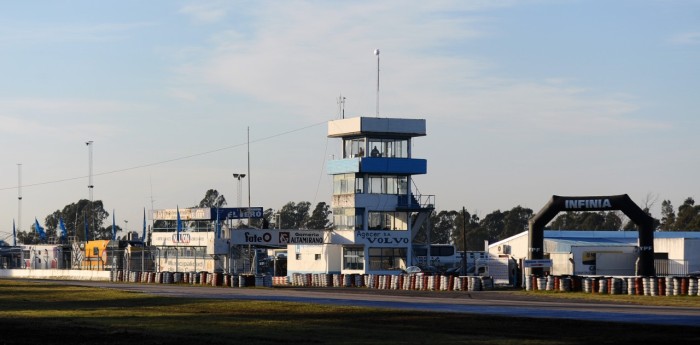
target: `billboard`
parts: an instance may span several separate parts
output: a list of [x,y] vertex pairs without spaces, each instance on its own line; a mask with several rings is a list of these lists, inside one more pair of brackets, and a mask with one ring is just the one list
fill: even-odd
[[[218,220],[235,219],[258,219],[263,218],[263,207],[251,207],[249,208],[187,208],[179,209],[181,220],[185,221],[196,220],[216,220],[218,215]],[[177,220],[177,209],[162,209],[153,211],[153,220]]]
[[242,229],[231,231],[231,242],[236,245],[243,244],[281,246],[291,244],[322,244],[330,242],[330,232],[321,230],[289,230],[267,229]]

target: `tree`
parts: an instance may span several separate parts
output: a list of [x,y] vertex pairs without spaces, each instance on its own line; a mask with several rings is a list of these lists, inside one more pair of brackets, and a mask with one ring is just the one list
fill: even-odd
[[[105,220],[109,217],[109,213],[103,209],[103,201],[99,200],[91,202],[85,199],[81,199],[76,203],[69,204],[47,216],[44,221],[47,237],[61,237],[57,231],[59,218],[63,218],[67,230],[68,236],[74,236],[81,241],[85,241],[85,230],[87,222],[88,233],[89,240],[102,239],[111,239],[112,235],[111,222],[108,227],[102,227]],[[20,243],[33,243],[39,239],[32,225],[32,231],[28,232],[24,231],[18,231],[17,238]]]
[[453,213],[455,214],[454,221],[455,224],[453,228],[452,236],[453,242],[460,251],[464,251],[464,236],[466,232],[467,244],[467,250],[475,250],[481,248],[484,242],[488,238],[486,232],[479,225],[479,217],[475,214],[470,214],[465,210],[462,211],[450,211],[449,213],[451,218]]
[[319,202],[316,206],[306,224],[306,227],[310,229],[327,229],[331,227],[332,223],[329,219],[329,217],[332,213],[330,206],[324,202]]
[[678,209],[678,214],[676,220],[674,224],[674,230],[678,230],[680,231],[693,229],[696,230],[700,229],[698,226],[700,225],[700,207],[695,206],[695,202],[692,197],[688,197],[684,202]]
[[498,237],[489,239],[490,242],[494,242],[517,234],[528,229],[528,221],[533,215],[533,211],[528,208],[524,208],[518,205],[509,211],[506,211],[503,218],[504,224],[502,233]]
[[263,210],[263,217],[260,219],[251,219],[251,223],[250,225],[255,228],[265,229],[269,228],[274,216],[274,210],[270,208]]
[[293,202],[289,202],[283,206],[279,212],[280,216],[281,229],[299,229],[304,228],[309,216],[310,202],[303,201],[296,204]]
[[579,212],[574,212],[570,211],[560,215],[550,224],[550,229],[557,230],[619,230],[622,225],[622,220],[616,211],[604,212],[606,211],[591,212],[587,211]]
[[661,219],[660,230],[674,230],[674,226],[676,221],[676,216],[672,205],[670,200],[663,200],[661,206],[661,214],[662,218]]
[[209,189],[205,194],[204,198],[200,201],[197,207],[202,208],[216,208],[225,206],[227,203],[225,198],[222,194],[221,196],[218,191],[214,189]]
[[434,212],[431,213],[429,222],[424,222],[418,230],[414,239],[415,243],[425,243],[428,241],[427,234],[427,229],[429,225],[431,229],[430,238],[430,243],[445,244],[452,243],[452,236],[456,222],[454,221],[458,216],[457,211],[442,211],[438,213]]
[[603,225],[603,230],[612,230],[616,231],[621,229],[622,225],[622,220],[620,216],[619,215],[618,211],[612,211],[610,212],[606,212],[605,216],[604,217],[605,219]]

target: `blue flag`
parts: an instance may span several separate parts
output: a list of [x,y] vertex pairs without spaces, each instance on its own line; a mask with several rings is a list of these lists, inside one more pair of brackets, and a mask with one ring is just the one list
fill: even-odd
[[61,216],[59,219],[59,227],[61,231],[61,238],[65,240],[67,236],[67,232],[65,224]]
[[177,218],[176,222],[177,238],[177,242],[181,241],[180,240],[180,233],[182,229],[182,223],[179,211],[179,206],[177,206]]
[[47,240],[46,239],[46,234],[44,230],[44,228],[42,228],[35,216],[35,229],[38,233],[41,241]]
[[16,234],[15,221],[13,218],[13,246],[16,246]]
[[112,240],[115,240],[116,238],[116,231],[115,216],[115,212],[113,208],[113,220],[112,229],[113,235]]
[[146,241],[146,230],[147,226],[146,221],[146,209],[144,208],[143,226],[142,238],[142,242],[145,243]]
[[89,229],[89,228],[86,215],[84,213],[84,224],[85,240],[86,242],[89,241],[89,235],[88,237]]

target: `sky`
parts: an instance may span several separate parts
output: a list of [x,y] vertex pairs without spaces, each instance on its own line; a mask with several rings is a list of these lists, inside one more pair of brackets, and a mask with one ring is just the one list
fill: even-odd
[[[140,230],[144,209],[184,208],[198,204],[209,188],[221,192],[231,207],[250,205],[278,210],[289,201],[330,202],[332,180],[325,170],[326,162],[341,155],[340,139],[327,139],[327,122],[340,118],[338,99],[345,96],[344,117],[384,117],[426,119],[427,135],[413,140],[413,156],[428,159],[427,174],[414,177],[418,193],[434,196],[437,210],[466,210],[481,216],[520,205],[539,211],[553,195],[574,196],[627,194],[658,217],[662,200],[670,200],[676,209],[688,197],[700,197],[698,135],[700,128],[700,1],[692,0],[386,1],[2,1],[0,9],[0,240],[11,237],[13,220],[27,231],[33,222],[88,196],[89,153],[92,140],[93,195],[127,230]],[[232,173],[246,173],[240,192]],[[21,177],[21,220],[18,200]]]

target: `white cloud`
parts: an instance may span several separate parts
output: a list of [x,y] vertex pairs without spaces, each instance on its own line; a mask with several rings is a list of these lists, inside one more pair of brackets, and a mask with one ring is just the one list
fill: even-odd
[[205,2],[200,1],[196,3],[183,6],[180,10],[181,13],[191,17],[196,23],[214,23],[219,21],[227,15],[228,11],[228,5],[224,2],[219,1]]
[[131,105],[116,102],[73,99],[44,99],[20,98],[18,99],[0,99],[0,133],[19,135],[32,135],[46,140],[79,137],[86,133],[107,137],[116,135],[118,129],[107,124],[104,120],[128,113],[137,108]]
[[50,42],[95,42],[121,40],[127,38],[130,32],[146,27],[150,27],[155,25],[155,23],[147,22],[131,22],[129,23],[108,23],[89,25],[61,24],[54,24],[48,23],[42,26],[23,27],[19,26],[4,27],[0,26],[0,41],[14,41],[29,42],[33,41]]
[[697,31],[693,32],[688,32],[680,33],[675,35],[670,39],[671,43],[678,45],[695,45],[700,44],[700,32]]
[[577,85],[576,81],[556,76],[540,80],[521,80],[491,76],[497,68],[484,58],[454,52],[467,50],[464,43],[489,36],[481,28],[478,6],[444,3],[436,5],[421,2],[413,8],[402,7],[398,12],[394,3],[377,3],[326,7],[295,2],[275,5],[255,12],[261,15],[256,32],[246,32],[231,28],[212,37],[212,53],[184,69],[189,77],[199,78],[212,86],[280,105],[292,113],[322,119],[332,113],[335,98],[341,92],[348,97],[345,109],[352,110],[351,116],[373,114],[375,105],[376,59],[372,52],[380,47],[380,113],[389,116],[423,116],[452,118],[476,122],[488,128],[504,131],[520,131],[524,125],[538,130],[571,133],[609,133],[619,130],[656,130],[670,128],[668,123],[635,118],[640,106],[633,97],[601,94]]

